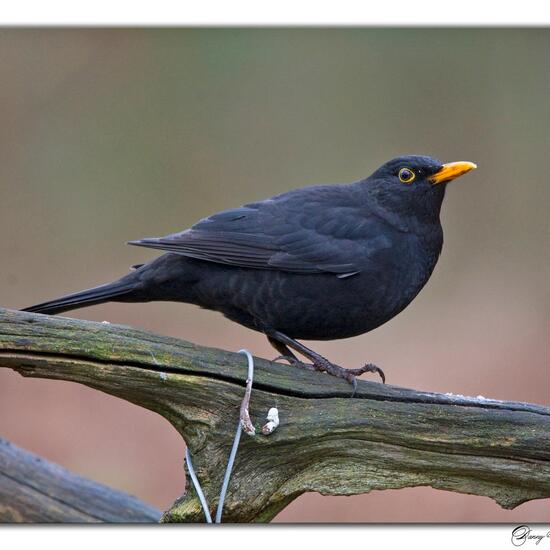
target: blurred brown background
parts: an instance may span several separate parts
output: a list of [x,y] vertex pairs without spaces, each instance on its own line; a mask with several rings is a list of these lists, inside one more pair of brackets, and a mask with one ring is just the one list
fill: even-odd
[[[356,366],[367,359],[384,367],[390,383],[421,389],[549,404],[550,306],[549,217],[550,31],[533,29],[101,29],[0,29],[0,305],[14,309],[117,278],[131,265],[152,258],[155,252],[124,246],[127,240],[170,233],[185,228],[208,214],[308,184],[356,180],[397,154],[430,154],[445,161],[470,160],[479,164],[476,172],[450,186],[442,213],[446,244],[438,266],[427,287],[406,311],[373,333],[345,341],[317,343],[315,349],[345,365]],[[184,490],[183,441],[163,418],[122,401],[72,383],[23,379],[10,371],[0,370],[0,436],[83,475],[127,491],[164,510]],[[419,488],[349,497],[302,496],[279,515],[277,521],[511,521],[550,521],[550,501],[541,499],[506,512],[486,498]],[[69,316],[127,324],[233,351],[243,346],[268,358],[275,354],[264,338],[213,313],[182,304],[114,304],[76,311]]]

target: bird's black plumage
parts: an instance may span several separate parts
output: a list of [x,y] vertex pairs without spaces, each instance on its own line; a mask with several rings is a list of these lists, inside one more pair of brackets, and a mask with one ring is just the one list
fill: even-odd
[[292,355],[287,345],[309,357],[319,370],[329,370],[317,354],[297,343],[295,339],[329,340],[350,337],[370,331],[392,318],[409,304],[429,279],[442,249],[443,235],[439,217],[447,181],[475,167],[472,163],[443,164],[429,156],[405,156],[389,161],[367,178],[351,184],[321,185],[297,189],[265,200],[215,214],[198,222],[188,230],[160,238],[146,238],[129,244],[164,250],[165,254],[137,268],[116,282],[31,307],[26,310],[52,314],[106,301],[141,302],[156,300],[187,302],[220,312],[230,319],[267,335],[274,346],[285,355]]

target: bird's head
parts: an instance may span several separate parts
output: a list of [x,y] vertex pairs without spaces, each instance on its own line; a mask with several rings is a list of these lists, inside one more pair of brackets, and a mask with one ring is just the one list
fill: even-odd
[[444,196],[447,183],[476,168],[475,163],[464,161],[445,163],[428,156],[409,155],[395,158],[384,164],[369,177],[365,181],[380,205],[396,212],[415,214],[420,216],[431,215],[438,217]]

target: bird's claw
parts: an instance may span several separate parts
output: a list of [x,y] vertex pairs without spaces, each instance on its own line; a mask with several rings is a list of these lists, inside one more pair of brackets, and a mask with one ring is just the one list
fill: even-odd
[[352,393],[350,397],[352,398],[355,396],[357,389],[357,381],[355,376],[350,376],[351,380],[349,380],[352,385],[353,389]]
[[287,361],[291,365],[293,360],[294,362],[294,358],[290,357],[291,356],[280,355],[276,357],[270,362],[274,362],[272,363],[278,362],[282,360]]
[[367,372],[377,373],[381,379],[383,384],[385,384],[385,375],[382,369],[375,365],[371,363],[363,365],[365,366],[355,369],[351,369],[347,370],[353,375],[358,376]]
[[325,366],[323,370],[329,374],[342,378],[352,385],[353,390],[351,395],[352,399],[355,395],[357,390],[357,377],[367,372],[373,372],[379,374],[382,380],[382,383],[385,383],[385,376],[383,370],[372,364],[366,364],[362,367],[354,369],[346,369],[330,363],[330,367]]
[[302,368],[308,370],[316,371],[321,370],[316,365],[300,361],[294,357],[281,355],[272,360],[272,362],[277,362],[281,360],[285,360],[290,365],[295,367]]

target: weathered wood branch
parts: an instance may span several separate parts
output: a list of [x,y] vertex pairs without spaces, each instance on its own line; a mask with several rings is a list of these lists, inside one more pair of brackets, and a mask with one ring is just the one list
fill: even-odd
[[145,523],[158,522],[161,516],[160,512],[133,497],[71,473],[59,466],[15,446],[0,437],[0,523]]
[[[242,437],[224,510],[224,520],[237,522],[268,521],[297,496],[310,490],[329,495],[351,495],[381,489],[429,485],[440,489],[489,496],[507,509],[532,499],[550,497],[550,409],[536,405],[422,392],[361,380],[356,397],[350,400],[350,387],[345,381],[257,358],[250,413],[257,428],[262,425],[269,407],[278,406],[282,425],[270,436]],[[10,367],[25,376],[76,381],[158,412],[174,425],[190,447],[197,475],[214,512],[238,417],[246,376],[246,358],[237,354],[203,347],[123,326],[0,310],[0,367]],[[164,521],[204,521],[194,490],[189,489],[163,516]]]

